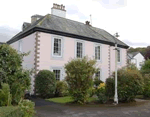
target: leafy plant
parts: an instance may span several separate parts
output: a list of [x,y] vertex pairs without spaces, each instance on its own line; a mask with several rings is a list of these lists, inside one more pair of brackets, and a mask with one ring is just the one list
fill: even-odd
[[105,83],[96,77],[94,79],[94,83],[95,87],[97,87],[101,84],[99,83]]
[[[0,75],[1,73],[0,78],[0,80],[1,82],[9,84],[10,88],[10,93],[11,93],[13,98],[12,102],[14,103],[18,103],[18,101],[14,100],[14,96],[15,97],[17,96],[15,95],[18,89],[19,90],[20,90],[18,86],[18,88],[13,87],[16,82],[20,85],[21,85],[21,87],[24,87],[22,92],[23,92],[27,89],[29,89],[30,85],[30,76],[32,73],[32,71],[28,70],[23,70],[22,66],[23,58],[23,57],[28,55],[30,53],[26,53],[20,54],[14,49],[10,46],[6,44],[4,44],[0,46]],[[16,90],[14,90],[15,88]]]
[[35,115],[35,110],[34,109],[35,105],[34,102],[33,102],[29,100],[23,100],[19,102],[19,108],[20,108],[23,115],[23,117],[33,117],[34,113]]
[[[119,101],[123,102],[127,102],[132,101],[134,100],[136,95],[140,92],[142,92],[143,83],[143,79],[142,76],[139,71],[135,70],[127,69],[121,69],[119,70],[118,71],[118,95]],[[114,85],[115,74],[113,74],[112,77],[111,77],[106,80],[106,94],[110,97],[113,97],[114,96],[114,88],[115,88]],[[111,93],[108,94],[107,93],[109,92]],[[113,92],[112,94],[111,92],[112,92]]]
[[150,74],[150,59],[146,60],[148,61],[145,61],[141,68],[141,72],[143,75],[146,74]]
[[59,97],[66,96],[67,96],[69,92],[68,91],[68,83],[67,85],[66,81],[57,81],[56,84],[56,88],[55,95]]
[[106,93],[105,87],[105,83],[100,83],[100,84],[97,89],[96,92],[98,99],[99,102],[102,103],[106,103],[108,100],[107,96],[105,95]]
[[87,101],[89,97],[89,93],[90,89],[91,88],[93,84],[93,80],[92,78],[95,72],[96,74],[97,70],[95,66],[96,65],[96,61],[94,60],[90,60],[86,57],[85,57],[81,59],[74,59],[69,62],[65,65],[66,75],[67,73],[66,80],[67,81],[69,88],[69,93],[74,101],[74,102],[78,103],[83,104]]
[[0,89],[0,106],[10,106],[11,104],[12,99],[12,95],[10,93],[10,89],[8,84],[4,83],[0,84],[2,85],[2,89]]
[[52,94],[54,95],[56,87],[56,81],[54,73],[48,70],[43,70],[39,71],[40,72],[36,75],[35,82],[36,93],[37,93],[43,98],[47,98],[51,96]]
[[143,92],[143,96],[147,98],[149,98],[150,96],[150,74],[146,74],[145,76],[144,74],[144,78],[143,76],[144,80]]

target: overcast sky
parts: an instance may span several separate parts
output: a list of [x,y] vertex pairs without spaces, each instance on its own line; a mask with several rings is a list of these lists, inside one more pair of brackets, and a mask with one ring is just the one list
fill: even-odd
[[31,16],[37,14],[41,15],[45,15],[49,13],[51,13],[51,9],[53,5],[53,3],[62,4],[66,6],[67,14],[66,13],[66,18],[74,20],[85,23],[86,20],[90,20],[90,13],[92,16],[92,25],[99,28],[103,29],[114,35],[114,33],[118,32],[120,36],[119,39],[121,40],[130,46],[135,47],[145,47],[149,45],[150,45],[150,9],[149,4],[150,6],[150,0],[1,0],[0,9],[0,42],[5,42],[7,41],[21,30],[23,22],[31,22]]

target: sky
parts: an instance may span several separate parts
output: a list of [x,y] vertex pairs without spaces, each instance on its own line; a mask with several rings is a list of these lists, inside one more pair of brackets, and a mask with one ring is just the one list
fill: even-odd
[[[117,31],[120,36],[119,39],[125,43],[132,47],[147,47],[150,43],[150,17],[149,13],[150,9],[149,4],[150,6],[150,0],[0,0],[1,4],[0,5],[0,42],[5,42],[12,38],[13,36],[22,30],[22,26],[23,22],[31,22],[31,16],[37,14],[42,15],[51,14],[51,9],[53,5],[53,3],[61,4],[65,5],[66,13],[66,18],[80,22],[85,23],[87,20],[92,22],[92,26],[100,28],[105,30],[111,34],[114,35]],[[90,14],[91,16],[92,21],[90,19]]]

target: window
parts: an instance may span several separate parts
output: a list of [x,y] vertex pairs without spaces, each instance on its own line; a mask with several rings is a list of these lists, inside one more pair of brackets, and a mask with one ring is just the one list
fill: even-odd
[[119,48],[117,52],[118,56],[117,54],[118,60],[119,63],[120,61],[120,50]]
[[95,77],[97,77],[100,81],[101,79],[101,74],[99,70],[95,75]]
[[77,42],[76,53],[76,57],[78,58],[82,58],[83,56],[83,43],[79,42]]
[[62,70],[53,70],[53,71],[55,74],[56,80],[59,81],[60,81],[61,71]]
[[22,40],[19,40],[18,43],[19,44],[18,47],[19,45],[18,50],[20,52],[22,52]]
[[95,47],[95,58],[96,60],[100,60],[100,48],[102,48],[98,45],[96,46]]
[[57,38],[54,38],[53,43],[53,55],[56,56],[62,56],[62,40]]

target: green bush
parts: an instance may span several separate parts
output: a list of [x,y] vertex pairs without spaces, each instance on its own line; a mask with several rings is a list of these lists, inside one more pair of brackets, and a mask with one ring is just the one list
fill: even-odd
[[143,92],[143,96],[146,98],[149,98],[150,96],[150,74],[146,74],[145,76],[144,74],[144,78],[143,76],[144,80]]
[[105,84],[104,83],[100,83],[100,84],[97,89],[96,92],[97,98],[98,96],[98,101],[101,103],[106,103],[108,100],[107,96],[105,95],[106,93]]
[[33,117],[33,116],[35,113],[34,109],[35,105],[34,102],[33,102],[29,100],[23,100],[19,102],[19,107],[23,115],[23,117]]
[[[135,70],[127,69],[121,69],[119,70],[118,71],[118,97],[119,101],[123,102],[127,102],[132,101],[134,100],[136,95],[140,92],[142,92],[143,83],[143,79],[142,76],[139,71]],[[113,73],[112,78],[108,78],[106,82],[106,93],[110,98],[114,96],[114,83],[115,76]],[[113,93],[111,93],[107,94],[109,92],[113,92]]]
[[4,83],[0,84],[2,85],[2,89],[0,89],[0,106],[10,106],[11,104],[12,99],[12,95],[10,93],[10,89],[8,84]]
[[13,84],[16,83],[16,82],[21,85],[21,87],[24,87],[22,91],[20,92],[24,92],[27,88],[28,90],[30,86],[30,80],[31,82],[30,76],[32,73],[31,71],[27,70],[23,70],[22,66],[23,58],[23,57],[28,55],[29,53],[18,54],[17,50],[14,49],[10,46],[6,44],[4,44],[0,46],[0,82],[6,83],[9,84],[10,88],[10,93],[11,93],[13,98],[12,99],[12,103],[18,104],[19,101],[16,101],[16,99],[13,99],[16,97],[15,93],[16,95],[19,89],[20,91],[20,87],[16,88],[12,87],[14,86],[17,87]]
[[66,64],[65,66],[66,74],[67,74],[66,79],[67,82],[69,87],[69,93],[72,98],[74,101],[74,102],[78,103],[83,104],[88,101],[90,89],[93,85],[93,78],[92,78],[95,72],[96,74],[97,70],[95,67],[96,61],[94,60],[89,60],[87,59],[89,58],[85,57],[81,59],[74,59]]
[[5,107],[0,107],[0,117],[24,117],[22,111],[21,113],[21,109],[17,106],[3,106]]
[[43,98],[49,98],[52,94],[54,95],[56,87],[56,81],[54,73],[48,70],[43,70],[39,71],[40,72],[36,75],[35,82],[36,93],[37,93]]
[[94,97],[92,96],[95,95],[96,92],[96,88],[95,87],[91,87],[89,90],[89,93],[90,97]]
[[59,97],[66,96],[67,96],[69,92],[68,91],[68,84],[64,81],[57,81],[56,84],[56,88],[55,95]]
[[144,74],[150,74],[150,59],[146,60],[148,61],[145,61],[141,68],[141,73]]
[[110,78],[112,77],[106,79],[106,85],[105,83],[106,87],[105,85],[106,93],[106,95],[109,99],[114,96],[115,88],[114,89],[115,85],[115,81],[114,78]]
[[99,83],[104,83],[104,82],[100,80],[96,77],[94,79],[94,83],[95,87],[97,87],[101,84]]

